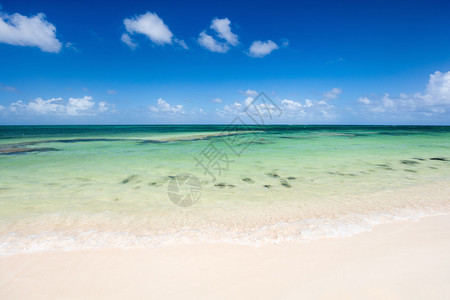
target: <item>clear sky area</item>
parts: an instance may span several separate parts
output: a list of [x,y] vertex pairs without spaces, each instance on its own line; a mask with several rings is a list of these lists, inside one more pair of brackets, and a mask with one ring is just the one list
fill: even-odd
[[0,0],[0,125],[25,124],[205,124],[229,123],[259,92],[265,92],[284,113],[273,123],[290,124],[387,124],[450,125],[450,1],[149,1],[68,1]]

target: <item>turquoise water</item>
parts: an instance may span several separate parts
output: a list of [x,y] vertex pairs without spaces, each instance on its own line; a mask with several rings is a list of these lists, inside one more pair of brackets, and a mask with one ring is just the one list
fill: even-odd
[[[419,126],[249,126],[229,129],[225,126],[214,125],[162,126],[0,126],[0,251],[7,253],[39,250],[75,248],[79,244],[87,247],[151,245],[169,240],[186,240],[185,232],[203,232],[202,240],[222,232],[221,238],[234,234],[238,236],[284,222],[296,222],[327,218],[340,218],[353,214],[387,212],[403,207],[408,208],[412,203],[397,201],[372,202],[363,199],[368,195],[434,183],[447,183],[450,178],[450,127]],[[188,173],[197,178],[201,193],[195,195],[195,204],[188,207],[177,206],[169,199],[168,188],[170,184],[180,173]],[[291,238],[302,233],[303,228],[285,234]],[[181,193],[190,193],[190,189],[183,185]],[[212,163],[204,169],[199,163]],[[437,208],[437,203],[429,203],[430,207]],[[426,208],[427,202],[419,207]]]

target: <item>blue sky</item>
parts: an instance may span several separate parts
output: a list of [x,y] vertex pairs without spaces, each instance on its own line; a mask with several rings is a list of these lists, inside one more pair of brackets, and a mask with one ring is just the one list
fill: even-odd
[[220,3],[205,1],[8,1],[0,0],[0,124],[99,124],[228,123],[256,93],[264,90],[283,111],[282,116],[270,122],[293,124],[450,124],[450,3],[446,1],[231,1]]

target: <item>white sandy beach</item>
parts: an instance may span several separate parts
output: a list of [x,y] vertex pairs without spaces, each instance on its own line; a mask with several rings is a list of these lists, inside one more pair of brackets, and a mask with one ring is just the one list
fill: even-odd
[[378,226],[374,230],[348,238],[330,238],[298,243],[290,243],[257,247],[226,244],[208,244],[171,246],[142,250],[118,250],[42,253],[17,255],[0,259],[0,299],[184,299],[188,298],[205,299],[413,299],[449,299],[450,292],[450,216],[425,217],[419,220]]

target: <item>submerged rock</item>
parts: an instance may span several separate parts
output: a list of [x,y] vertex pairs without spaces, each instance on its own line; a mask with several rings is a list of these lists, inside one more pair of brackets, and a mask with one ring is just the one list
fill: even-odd
[[138,178],[138,175],[131,175],[125,179],[121,181],[121,184],[126,184]]
[[13,147],[15,148],[0,148],[0,155],[8,155],[21,154],[33,152],[40,152],[55,151],[59,151],[58,149],[45,147],[37,148],[17,148]]
[[270,173],[266,173],[266,175],[271,177],[274,178],[280,178],[280,176],[275,172],[268,172]]
[[387,164],[377,164],[377,166],[381,167],[386,170],[395,170]]
[[267,188],[271,188],[273,186],[269,185],[263,185],[263,187]]
[[254,183],[256,182],[252,179],[250,178],[243,178],[242,181],[253,184]]
[[282,186],[286,187],[287,188],[291,188],[291,185],[285,180],[281,180],[280,182]]
[[401,160],[401,163],[407,165],[412,165],[419,164],[419,162],[410,160]]
[[213,186],[215,186],[219,188],[224,188],[228,185],[224,183],[218,183]]
[[434,158],[430,158],[430,160],[443,161],[450,161],[448,159],[439,157],[432,157]]

